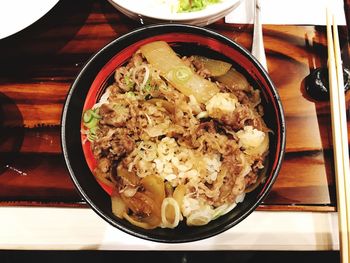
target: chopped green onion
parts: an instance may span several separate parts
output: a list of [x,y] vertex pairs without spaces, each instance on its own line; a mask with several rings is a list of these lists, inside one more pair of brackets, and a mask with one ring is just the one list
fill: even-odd
[[187,67],[180,67],[173,69],[170,73],[172,74],[172,78],[175,82],[183,84],[184,83],[188,81],[192,75],[192,71]]
[[89,123],[94,119],[101,119],[101,117],[96,111],[99,109],[91,110],[93,109],[88,109],[90,110],[85,111],[83,115],[83,122],[85,123]]
[[127,97],[131,98],[135,98],[136,94],[134,92],[130,91],[125,93]]
[[126,74],[124,77],[124,81],[127,86],[127,87],[130,91],[134,86],[135,83],[133,81],[130,77],[130,73]]
[[88,122],[83,124],[86,126],[86,127],[90,129],[94,127],[98,124],[99,120],[97,118],[93,118]]
[[95,126],[91,128],[87,131],[87,138],[90,142],[94,142],[92,141],[96,140],[97,136],[96,132],[97,132],[98,127],[96,126]]
[[150,78],[149,78],[146,83],[144,87],[143,86],[143,91],[148,93],[152,91],[152,90],[156,90],[159,88],[156,86],[154,86],[150,84]]
[[218,3],[221,1],[219,0],[180,0],[179,3],[178,12],[189,12],[202,10],[208,6],[208,5]]
[[152,86],[151,86],[148,84],[146,84],[143,90],[146,92],[150,92],[152,90]]
[[91,112],[93,113],[91,113],[94,118],[101,119],[101,117],[98,113],[97,114],[98,108],[95,109]]
[[97,136],[96,137],[96,132],[98,128],[97,123],[98,125],[99,120],[101,117],[98,113],[98,108],[94,109],[89,109],[84,112],[83,117],[83,123],[86,128],[88,128],[87,133],[87,139],[91,142],[95,140]]
[[86,127],[90,129],[90,128],[95,127],[98,123],[99,119],[101,119],[101,117],[96,111],[99,109],[91,110],[93,109],[88,109],[90,110],[85,111],[83,115],[83,122]]
[[90,109],[86,111],[85,112],[83,115],[83,122],[86,123],[90,122],[93,118],[93,114],[92,116],[93,110]]
[[96,139],[96,135],[94,134],[89,133],[87,136],[87,139],[91,142],[92,142]]
[[91,128],[90,127],[89,134],[96,135],[96,132],[98,128],[99,127],[95,126]]

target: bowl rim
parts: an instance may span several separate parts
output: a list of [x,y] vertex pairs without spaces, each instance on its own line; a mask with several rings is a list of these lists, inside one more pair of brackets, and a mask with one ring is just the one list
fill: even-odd
[[[239,223],[253,212],[260,204],[270,191],[280,171],[285,153],[286,143],[286,126],[283,106],[278,91],[267,72],[255,57],[245,48],[231,39],[213,30],[192,25],[168,23],[149,25],[135,29],[113,40],[100,49],[88,59],[75,78],[70,88],[65,100],[61,116],[61,143],[62,151],[66,166],[68,170],[70,177],[79,193],[91,208],[103,219],[118,229],[131,235],[142,239],[164,243],[182,243],[196,241],[211,237],[221,233],[231,228]],[[268,182],[264,183],[264,188],[256,199],[254,203],[238,217],[231,222],[222,226],[214,232],[199,236],[188,238],[181,238],[174,240],[170,240],[136,232],[118,223],[111,218],[107,216],[103,212],[88,195],[81,185],[71,164],[72,160],[68,152],[68,147],[66,139],[66,128],[67,116],[69,113],[69,106],[71,102],[73,94],[87,68],[96,61],[94,60],[112,46],[119,42],[124,40],[135,34],[138,34],[144,31],[162,29],[162,28],[177,29],[187,29],[194,30],[193,34],[195,35],[201,32],[212,35],[216,41],[228,43],[236,48],[251,60],[256,68],[262,75],[272,92],[277,108],[280,127],[280,138],[279,142],[280,147],[276,153],[277,159],[275,169],[271,171],[271,174]],[[160,31],[159,35],[163,34]]]
[[178,13],[171,14],[168,13],[154,12],[154,10],[145,9],[137,6],[130,6],[128,0],[108,0],[113,6],[124,13],[128,13],[130,17],[137,17],[141,19],[143,18],[154,19],[160,21],[170,21],[180,23],[187,21],[199,21],[204,19],[208,19],[226,11],[231,10],[241,4],[242,0],[226,0],[222,2],[214,4],[202,10],[190,12]]

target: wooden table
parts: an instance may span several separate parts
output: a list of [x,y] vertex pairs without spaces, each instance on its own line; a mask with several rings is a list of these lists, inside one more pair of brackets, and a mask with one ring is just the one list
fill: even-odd
[[[75,189],[63,160],[60,141],[60,120],[65,98],[75,77],[89,57],[109,42],[133,29],[141,26],[138,22],[129,19],[117,11],[106,0],[77,0],[73,1],[63,0],[44,17],[24,31],[0,41],[0,102],[0,206],[87,207]],[[327,66],[327,46],[324,26],[300,26],[264,25],[264,38],[269,72],[280,94],[284,108],[287,126],[287,144],[285,158],[279,176],[270,193],[258,210],[299,211],[318,211],[331,212],[336,210],[336,204],[332,147],[332,140],[329,103],[312,100],[305,92],[305,79],[314,68]],[[225,24],[223,19],[207,27],[229,37],[250,50],[252,42],[252,25]],[[347,27],[340,27],[342,53],[344,64],[349,66],[349,41]],[[350,98],[347,93],[347,106]]]

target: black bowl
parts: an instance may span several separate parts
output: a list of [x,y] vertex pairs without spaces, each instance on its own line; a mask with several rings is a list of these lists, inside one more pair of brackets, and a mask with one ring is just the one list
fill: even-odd
[[[89,60],[75,80],[70,90],[63,110],[61,135],[63,154],[71,177],[76,187],[82,196],[94,211],[113,226],[127,233],[144,239],[161,242],[175,243],[193,241],[210,237],[227,230],[240,222],[256,209],[272,187],[280,169],[285,149],[286,136],[284,115],[279,95],[268,74],[254,57],[245,49],[233,41],[209,29],[186,25],[171,24],[143,27],[118,38],[104,47]],[[270,147],[264,182],[253,191],[246,194],[244,202],[238,204],[235,209],[204,226],[191,227],[181,224],[176,229],[164,229],[160,228],[148,230],[137,227],[124,220],[118,218],[112,214],[110,196],[95,179],[90,169],[92,156],[83,149],[80,130],[82,112],[88,106],[92,106],[98,99],[115,69],[127,61],[131,56],[141,45],[156,40],[164,40],[171,44],[176,51],[182,55],[198,54],[230,61],[238,71],[245,75],[250,83],[261,90],[262,103],[265,111],[264,119],[268,127],[273,131],[270,135]]]

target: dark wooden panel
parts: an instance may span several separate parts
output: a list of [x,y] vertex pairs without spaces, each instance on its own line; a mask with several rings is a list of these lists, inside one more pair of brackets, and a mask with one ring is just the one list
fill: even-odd
[[0,200],[5,201],[27,201],[50,202],[65,202],[69,203],[80,202],[81,198],[75,189],[73,184],[66,169],[62,155],[32,154],[13,154],[7,158],[2,158],[0,174]]

